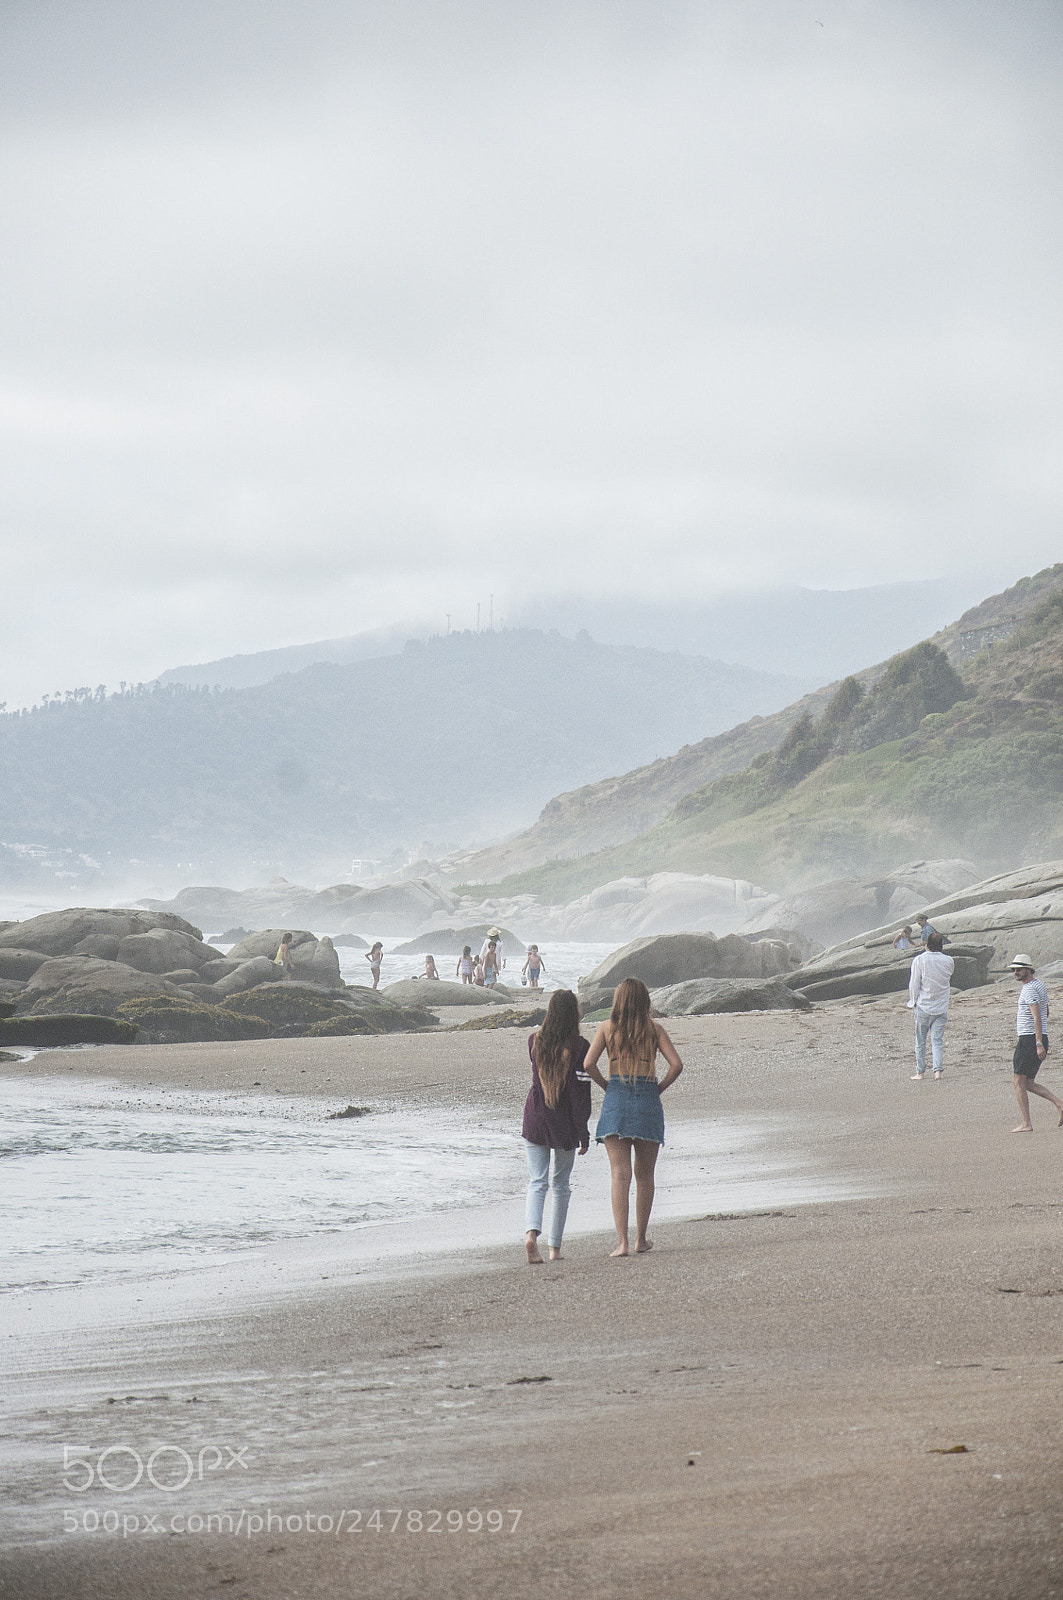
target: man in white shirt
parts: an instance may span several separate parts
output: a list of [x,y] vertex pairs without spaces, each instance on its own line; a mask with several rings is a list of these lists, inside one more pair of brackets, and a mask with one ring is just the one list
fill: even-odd
[[1044,982],[1035,976],[1035,970],[1028,955],[1020,954],[1010,964],[1016,979],[1020,984],[1016,1021],[1017,1042],[1013,1058],[1013,1085],[1021,1116],[1020,1125],[1012,1132],[1033,1132],[1029,1102],[1030,1094],[1049,1100],[1059,1111],[1058,1126],[1063,1126],[1063,1102],[1041,1085],[1035,1084],[1034,1079],[1048,1052],[1047,1024],[1049,1007],[1047,991]]
[[915,1049],[917,1069],[912,1081],[923,1081],[926,1070],[926,1041],[929,1033],[934,1078],[940,1080],[943,1075],[943,1041],[950,995],[950,982],[954,967],[953,958],[942,953],[942,934],[932,930],[926,941],[926,949],[912,960],[908,1007],[915,1012]]

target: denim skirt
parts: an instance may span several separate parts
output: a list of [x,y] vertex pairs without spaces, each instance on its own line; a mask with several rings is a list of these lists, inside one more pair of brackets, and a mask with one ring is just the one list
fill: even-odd
[[664,1145],[664,1120],[659,1087],[653,1079],[646,1077],[628,1078],[614,1075],[609,1078],[595,1134],[598,1143],[608,1136],[652,1141],[660,1145]]

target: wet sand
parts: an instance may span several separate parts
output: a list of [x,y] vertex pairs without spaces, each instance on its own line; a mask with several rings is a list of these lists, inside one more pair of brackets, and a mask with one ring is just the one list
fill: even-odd
[[[41,1343],[36,1369],[5,1389],[15,1438],[56,1440],[56,1505],[143,1514],[141,1494],[61,1496],[62,1443],[203,1446],[246,1447],[248,1465],[166,1497],[160,1532],[71,1534],[2,1551],[0,1596],[84,1596],[434,1596],[797,1597],[1012,1597],[1028,1600],[1063,1592],[1060,1405],[1063,1400],[1063,1135],[1047,1102],[1034,1104],[1035,1136],[1016,1136],[1010,1068],[1013,989],[1003,986],[954,999],[944,1082],[911,1083],[910,1017],[901,999],[669,1024],[688,1069],[665,1103],[668,1117],[796,1117],[816,1166],[841,1177],[877,1173],[885,1197],[659,1224],[651,1255],[614,1262],[604,1235],[572,1235],[562,1263],[529,1269],[522,1260],[520,1196],[514,1196],[514,1248],[410,1258],[393,1270],[226,1309],[190,1321],[161,1316],[99,1350],[90,1342]],[[320,1095],[341,1105],[383,1095],[519,1114],[526,1082],[523,1034],[493,1033],[44,1053],[31,1069],[174,1087]],[[221,1509],[245,1516],[238,1533],[168,1532],[168,1522]],[[503,1511],[501,1532],[470,1530],[471,1509]]]

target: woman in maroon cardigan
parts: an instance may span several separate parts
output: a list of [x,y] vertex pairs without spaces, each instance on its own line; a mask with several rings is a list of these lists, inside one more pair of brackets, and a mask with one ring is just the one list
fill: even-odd
[[582,1068],[589,1043],[579,1033],[579,1008],[576,996],[568,990],[558,990],[551,996],[544,1023],[528,1040],[533,1082],[524,1108],[523,1131],[530,1176],[526,1204],[526,1251],[528,1264],[543,1264],[538,1242],[548,1189],[551,1197],[550,1226],[547,1238],[549,1260],[561,1259],[561,1247],[570,1194],[570,1177],[577,1149],[585,1155],[589,1146],[590,1084]]

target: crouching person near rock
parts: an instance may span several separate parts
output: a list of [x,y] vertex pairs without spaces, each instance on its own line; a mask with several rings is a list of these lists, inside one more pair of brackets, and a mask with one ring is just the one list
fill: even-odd
[[541,1029],[529,1036],[528,1045],[533,1080],[525,1105],[522,1130],[529,1169],[526,1209],[526,1251],[528,1264],[543,1264],[538,1242],[543,1226],[545,1201],[549,1191],[551,1205],[547,1241],[550,1261],[561,1259],[561,1245],[570,1196],[570,1177],[577,1149],[582,1156],[589,1149],[590,1083],[582,1069],[589,1044],[580,1034],[578,1001],[572,991],[560,990],[552,994]]
[[943,936],[935,931],[929,934],[925,949],[912,962],[907,1007],[915,1012],[915,1052],[917,1069],[912,1081],[923,1081],[926,1070],[926,1043],[929,1034],[934,1078],[940,1080],[943,1075],[943,1043],[950,996],[950,982],[955,966],[953,958],[943,954]]

